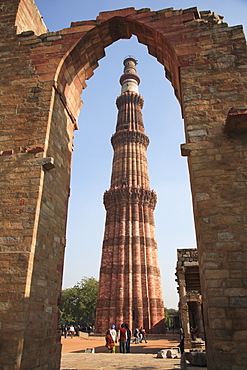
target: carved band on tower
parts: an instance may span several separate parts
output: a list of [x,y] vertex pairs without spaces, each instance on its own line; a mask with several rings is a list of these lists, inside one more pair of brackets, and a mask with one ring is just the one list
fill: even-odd
[[121,95],[116,99],[116,104],[119,111],[117,120],[116,131],[111,140],[114,151],[110,189],[104,193],[104,204],[107,211],[100,272],[99,289],[95,325],[97,333],[104,333],[114,323],[118,328],[123,323],[127,323],[132,330],[136,327],[144,327],[148,332],[159,333],[163,332],[164,324],[164,306],[162,296],[161,282],[155,233],[154,217],[153,213],[157,200],[156,193],[150,189],[146,151],[150,141],[144,131],[142,112],[144,100],[139,94],[138,89],[140,79],[136,72],[137,61],[130,55],[124,61],[124,72],[120,79],[121,88]]

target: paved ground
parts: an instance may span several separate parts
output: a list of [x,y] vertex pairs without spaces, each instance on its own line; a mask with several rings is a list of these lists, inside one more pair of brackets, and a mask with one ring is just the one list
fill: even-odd
[[82,353],[75,355],[70,353],[63,355],[62,360],[61,369],[66,370],[64,369],[72,370],[70,369],[87,370],[134,370],[138,369],[145,370],[180,369],[180,360],[166,359],[160,359],[155,357],[157,356],[150,354],[131,354],[127,356],[119,353],[113,354],[102,354],[96,353],[94,354]]
[[[105,345],[105,341],[103,337],[96,338],[90,337],[87,339],[80,338],[78,337],[62,339],[62,353],[61,370],[70,370],[74,369],[79,370],[132,370],[140,369],[143,370],[180,369],[180,359],[163,359],[157,358],[157,352],[161,349],[176,347],[178,344],[178,336],[168,336],[170,337],[157,340],[149,340],[148,343],[134,344],[131,345],[131,354],[120,354],[117,347],[117,354],[108,354]],[[85,353],[85,348],[94,348],[96,353]]]

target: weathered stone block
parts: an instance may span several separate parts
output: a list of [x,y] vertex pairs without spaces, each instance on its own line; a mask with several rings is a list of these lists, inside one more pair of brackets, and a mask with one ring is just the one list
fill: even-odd
[[207,366],[207,362],[206,353],[204,352],[196,352],[190,351],[192,352],[185,352],[185,354],[184,356],[186,360],[188,360],[191,365],[205,367]]

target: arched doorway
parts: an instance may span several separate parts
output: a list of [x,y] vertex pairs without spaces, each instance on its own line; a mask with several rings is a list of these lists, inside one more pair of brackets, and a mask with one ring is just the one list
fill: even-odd
[[[193,218],[187,164],[186,158],[181,157],[180,146],[185,140],[180,108],[169,81],[165,78],[163,66],[157,63],[156,59],[148,54],[146,47],[138,42],[134,35],[130,40],[119,40],[106,49],[106,57],[99,62],[99,67],[94,71],[94,75],[87,83],[87,87],[83,92],[82,99],[84,103],[79,118],[79,130],[75,132],[72,173],[71,194],[69,205],[69,211],[66,253],[64,271],[64,288],[72,287],[83,275],[98,277],[105,212],[102,202],[103,191],[109,184],[109,179],[113,152],[109,141],[115,127],[117,110],[115,102],[120,90],[118,81],[121,70],[123,56],[129,52],[138,56],[138,70],[142,79],[139,89],[141,94],[144,98],[144,120],[147,133],[151,139],[151,143],[148,149],[148,162],[151,173],[151,185],[158,195],[158,203],[155,211],[156,231],[159,249],[159,259],[163,283],[163,295],[166,307],[176,309],[178,302],[177,286],[174,277],[174,267],[176,263],[176,252],[177,246],[185,248],[189,246],[195,247]],[[75,259],[79,259],[81,263],[75,263]],[[105,94],[105,85],[109,91]]]

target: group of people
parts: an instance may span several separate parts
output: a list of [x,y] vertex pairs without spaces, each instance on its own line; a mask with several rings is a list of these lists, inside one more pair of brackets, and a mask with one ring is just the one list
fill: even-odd
[[[106,342],[106,346],[107,348],[109,353],[115,353],[116,351],[116,345],[119,341],[119,347],[120,353],[130,353],[131,334],[131,330],[129,328],[127,324],[122,324],[118,332],[117,333],[115,325],[112,325],[110,329],[107,332],[105,338]],[[134,337],[133,343],[141,343],[144,339],[146,344],[147,343],[146,334],[146,332],[144,328],[139,328],[141,329],[136,328],[134,334],[135,339]]]
[[143,339],[144,340],[146,344],[147,342],[146,333],[145,329],[141,327],[140,329],[136,328],[134,334],[134,338],[133,343],[138,344],[138,343],[142,343]]
[[69,336],[72,338],[76,335],[77,335],[77,332],[78,328],[75,328],[72,324],[71,326],[63,325],[61,329],[62,329],[62,334],[64,337],[65,339],[68,335]]
[[65,337],[63,338],[67,338],[67,336],[70,336],[72,338],[75,336],[79,336],[79,331],[90,333],[91,332],[93,328],[90,326],[86,327],[82,327],[78,325],[74,325],[73,324],[69,325],[63,325],[59,328],[61,332],[61,334]]

